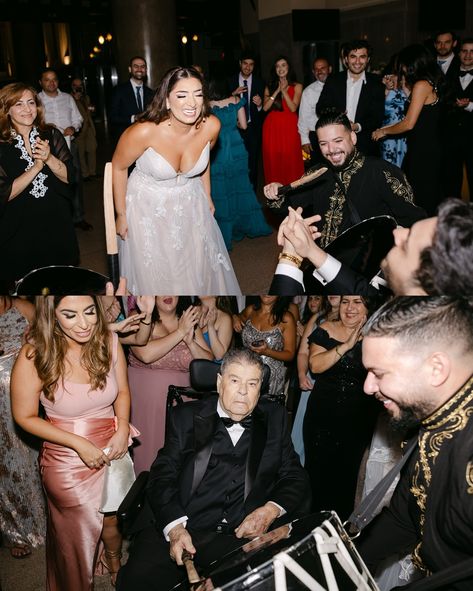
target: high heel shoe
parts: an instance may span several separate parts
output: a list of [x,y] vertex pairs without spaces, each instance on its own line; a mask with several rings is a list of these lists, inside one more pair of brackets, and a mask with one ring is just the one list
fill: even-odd
[[122,554],[120,550],[116,551],[113,551],[105,549],[104,550],[101,556],[100,561],[103,566],[108,572],[110,575],[111,584],[115,587],[117,576],[119,569],[113,571],[111,566],[108,562],[108,560],[118,559],[120,561]]

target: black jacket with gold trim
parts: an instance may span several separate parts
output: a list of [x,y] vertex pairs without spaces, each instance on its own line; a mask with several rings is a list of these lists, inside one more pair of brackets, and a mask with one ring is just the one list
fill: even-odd
[[391,215],[400,226],[409,227],[417,221],[426,217],[425,211],[415,205],[412,190],[402,170],[396,166],[380,158],[367,156],[356,150],[353,157],[345,168],[339,171],[331,168],[309,187],[288,193],[280,212],[285,215],[289,205],[295,208],[299,206],[304,208],[303,217],[319,213],[323,218],[318,227],[322,234],[319,243],[323,249],[341,233],[362,220],[381,215]]
[[[398,552],[410,551],[415,565],[427,575],[454,565],[465,559],[473,557],[473,377],[442,407],[422,422],[418,437],[419,445],[403,472],[390,503],[364,532],[358,548],[369,569],[374,572],[377,564],[384,558]],[[449,591],[464,591],[473,589],[473,578],[448,585]]]

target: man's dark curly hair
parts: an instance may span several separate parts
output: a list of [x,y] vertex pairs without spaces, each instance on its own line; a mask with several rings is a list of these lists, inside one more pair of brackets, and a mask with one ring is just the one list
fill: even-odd
[[430,295],[468,295],[473,294],[473,203],[464,203],[461,199],[451,198],[441,203],[438,209],[438,219],[432,245],[421,252],[419,269],[415,277],[426,293]]

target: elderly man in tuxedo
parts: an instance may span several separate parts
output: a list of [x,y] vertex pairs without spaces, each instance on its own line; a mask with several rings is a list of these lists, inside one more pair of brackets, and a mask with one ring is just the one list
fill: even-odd
[[279,525],[283,516],[287,520],[309,513],[310,491],[308,479],[292,447],[286,409],[273,402],[259,400],[263,366],[260,356],[248,349],[232,349],[224,356],[217,382],[218,397],[211,396],[200,401],[184,403],[173,410],[167,430],[166,441],[151,468],[146,498],[153,514],[153,523],[138,534],[131,547],[129,560],[119,573],[117,588],[121,591],[140,589],[165,591],[186,578],[182,563],[182,552],[186,551],[195,556],[196,565],[204,566],[242,544],[244,539],[253,538],[267,531],[272,524]]

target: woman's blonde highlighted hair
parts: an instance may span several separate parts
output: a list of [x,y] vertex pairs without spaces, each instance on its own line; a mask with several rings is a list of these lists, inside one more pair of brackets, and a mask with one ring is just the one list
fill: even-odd
[[[65,370],[65,358],[68,346],[66,337],[56,318],[55,311],[64,296],[36,296],[35,301],[36,313],[31,332],[31,339],[34,349],[33,355],[36,371],[43,384],[43,393],[48,400],[54,401],[54,395],[59,381],[64,380]],[[90,296],[96,306],[97,320],[95,328],[89,341],[82,346],[81,363],[88,373],[90,378],[90,384],[92,391],[105,388],[106,379],[111,367],[111,359],[110,334],[108,330],[101,298],[97,296]]]

